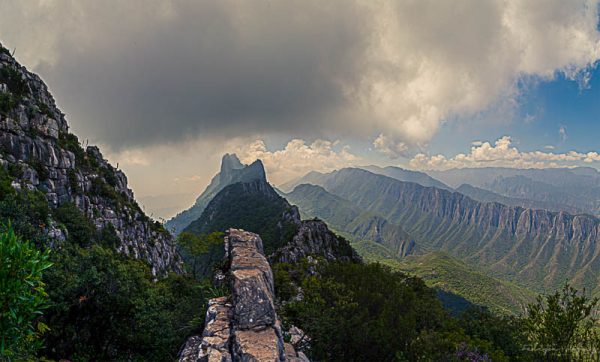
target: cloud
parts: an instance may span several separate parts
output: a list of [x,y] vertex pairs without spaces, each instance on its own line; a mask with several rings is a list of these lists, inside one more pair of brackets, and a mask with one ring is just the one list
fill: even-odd
[[471,147],[470,153],[466,154],[458,154],[450,158],[440,154],[438,155],[428,156],[422,153],[418,154],[409,162],[410,166],[416,169],[431,170],[443,170],[454,168],[491,167],[532,168],[561,167],[577,166],[582,163],[591,163],[600,162],[600,155],[596,152],[591,152],[583,153],[575,151],[570,151],[566,153],[557,153],[537,151],[527,152],[522,152],[512,145],[512,140],[510,136],[505,136],[495,141],[494,146],[488,142],[483,142]]
[[354,137],[375,142],[375,147],[393,158],[427,144],[445,119],[475,115],[499,103],[519,96],[519,82],[525,79],[552,79],[558,71],[583,83],[589,82],[590,69],[600,57],[597,2],[593,1],[468,0],[456,1],[263,1],[109,1],[43,0],[0,2],[0,33],[6,46],[17,49],[17,58],[43,75],[77,134],[117,149],[186,142],[199,137],[223,139],[269,133],[308,138]]
[[[279,184],[301,176],[311,171],[327,172],[344,167],[358,164],[362,159],[350,152],[349,146],[345,146],[339,147],[339,142],[334,142],[318,139],[310,144],[301,139],[293,139],[287,143],[283,149],[269,152],[263,140],[257,140],[247,145],[238,148],[236,151],[242,162],[249,163],[257,159],[262,160],[267,172],[268,179],[275,184]],[[336,145],[339,150],[336,150]]]
[[408,146],[403,142],[399,141],[395,141],[383,134],[381,134],[374,140],[373,145],[375,149],[383,153],[392,159],[395,159],[401,156],[407,156]]

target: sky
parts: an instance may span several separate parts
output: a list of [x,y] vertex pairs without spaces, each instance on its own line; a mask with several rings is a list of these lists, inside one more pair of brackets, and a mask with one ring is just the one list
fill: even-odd
[[270,181],[277,185],[312,170],[324,171],[365,164],[391,165],[420,170],[486,166],[529,167],[600,166],[600,38],[598,1],[584,0],[341,1],[257,1],[160,1],[0,0],[0,43],[14,51],[17,60],[44,79],[76,135],[100,147],[107,158],[126,172],[135,194],[151,215],[166,218],[190,205],[218,170],[221,155],[233,151],[246,163],[262,158]]

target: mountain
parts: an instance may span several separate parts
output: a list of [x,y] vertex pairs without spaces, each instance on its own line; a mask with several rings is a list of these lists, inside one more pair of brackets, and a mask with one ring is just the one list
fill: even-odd
[[400,226],[390,222],[381,216],[365,211],[350,202],[328,192],[320,186],[301,184],[285,196],[290,202],[298,206],[301,213],[309,217],[317,217],[324,220],[334,229],[341,232],[354,241],[369,240],[386,246],[389,250],[393,250],[395,256],[405,256],[415,252],[415,243],[405,231]]
[[498,168],[476,168],[454,169],[443,171],[428,171],[429,174],[453,187],[457,187],[463,184],[467,184],[499,194],[510,198],[525,199],[546,204],[550,210],[565,211],[572,213],[588,213],[594,215],[600,215],[600,172],[593,168],[580,167],[576,168],[528,169]]
[[565,279],[570,279],[577,285],[583,285],[592,290],[598,285],[597,273],[600,269],[600,250],[597,246],[600,235],[600,219],[587,215],[571,215],[564,212],[551,212],[544,210],[534,210],[494,203],[478,202],[457,192],[424,187],[414,183],[407,183],[359,169],[347,168],[329,174],[323,177],[321,186],[327,191],[348,201],[364,210],[381,216],[401,226],[415,240],[417,247],[424,251],[443,250],[470,263],[481,265],[506,278],[517,280],[540,291],[554,289],[563,283]]
[[[117,241],[115,248],[123,254],[147,261],[151,266],[153,275],[164,274],[169,271],[182,271],[181,261],[170,235],[160,224],[150,219],[140,208],[127,184],[127,176],[106,161],[98,148],[93,146],[83,147],[75,135],[71,134],[64,115],[59,109],[43,81],[18,63],[7,51],[0,53],[0,163],[6,171],[14,189],[32,191],[42,194],[52,211],[73,205],[86,216],[97,230],[114,231]],[[64,240],[66,236],[65,228],[51,218],[43,226],[48,237],[53,240]]]
[[236,182],[244,182],[261,179],[265,178],[264,168],[256,162],[250,165],[243,165],[235,154],[225,154],[222,159],[220,172],[212,178],[211,182],[203,192],[198,197],[192,207],[178,214],[174,217],[166,222],[165,226],[175,235],[181,232],[194,221],[200,217],[202,213],[214,196],[224,188],[229,185]]
[[287,201],[276,193],[265,180],[254,180],[249,182],[238,182],[225,187],[209,203],[200,217],[183,230],[197,234],[205,234],[216,231],[225,231],[230,227],[242,229],[257,233],[262,236],[266,253],[270,254],[290,240],[297,229],[295,221],[299,219],[297,212]]
[[519,198],[504,196],[495,192],[472,186],[468,184],[463,184],[455,190],[477,201],[484,202],[495,202],[511,206],[519,206],[524,208],[537,209],[543,209],[556,212],[563,211],[573,214],[582,213],[582,209],[575,207],[570,207],[566,205],[547,201],[538,201],[531,199],[523,198]]
[[[373,165],[360,167],[361,168],[376,174],[379,174],[394,178],[401,181],[412,182],[428,187],[435,187],[452,191],[452,188],[441,182],[422,172],[416,171],[406,170],[398,167],[390,166],[384,168]],[[285,192],[291,192],[297,185],[306,184],[319,185],[327,178],[327,174],[315,171],[311,171],[303,176],[290,181],[279,186],[279,189]]]
[[411,182],[427,187],[435,187],[441,189],[452,191],[452,188],[423,172],[407,170],[398,167],[390,166],[382,168],[377,166],[372,165],[370,166],[359,167],[376,174],[379,174],[394,178],[400,181]]
[[289,192],[293,190],[297,186],[301,184],[310,184],[317,185],[321,183],[323,179],[327,177],[325,173],[315,171],[311,171],[305,175],[287,182],[278,186],[279,189],[284,192]]
[[230,228],[244,229],[261,235],[264,245],[265,254],[270,256],[273,261],[297,262],[303,257],[309,255],[320,255],[329,260],[361,260],[347,241],[331,232],[325,223],[320,220],[301,220],[297,207],[292,205],[283,197],[279,195],[271,185],[267,182],[262,162],[258,160],[248,167],[253,167],[260,178],[240,181],[225,187],[210,201],[200,217],[183,230],[196,234],[204,234],[216,231],[224,231]]

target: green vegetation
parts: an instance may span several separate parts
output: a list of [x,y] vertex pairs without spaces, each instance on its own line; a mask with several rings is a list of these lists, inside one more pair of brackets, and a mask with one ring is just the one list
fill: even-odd
[[[64,204],[55,210],[50,210],[45,196],[38,191],[16,190],[10,184],[20,169],[13,167],[8,170],[0,167],[0,225],[11,223],[14,234],[9,234],[8,239],[0,237],[0,305],[2,336],[6,336],[4,346],[6,358],[21,360],[29,354],[33,360],[42,356],[57,360],[64,358],[77,361],[115,360],[132,361],[156,361],[173,360],[188,335],[199,332],[202,328],[206,300],[223,291],[212,288],[206,280],[199,281],[189,276],[170,275],[156,282],[146,262],[131,259],[114,251],[121,242],[111,224],[98,231],[87,217],[73,204]],[[55,265],[40,276],[36,270],[24,264],[28,255],[35,256],[32,244],[10,237],[16,235],[34,242],[42,259],[36,264],[37,270],[43,269],[49,260]],[[66,232],[67,241],[48,240],[45,231],[52,218]],[[25,283],[41,293],[29,297],[12,290],[22,284],[14,275],[25,275]],[[48,293],[47,305],[42,318],[37,311],[31,320],[32,311],[41,310],[42,304],[37,304],[44,290]],[[10,257],[17,261],[8,263],[4,255],[6,249],[16,245],[20,252]],[[5,309],[8,304],[10,321],[14,311],[19,330],[7,325]],[[51,244],[53,252],[48,260],[45,252]],[[3,275],[9,275],[10,284],[5,287]],[[6,300],[7,297],[19,299],[20,305]],[[36,358],[34,354],[36,347],[42,347]],[[5,328],[11,328],[11,334],[5,333]]]
[[[513,334],[509,320],[483,311],[472,311],[457,320],[449,316],[436,297],[435,291],[429,288],[419,279],[391,269],[380,264],[328,263],[320,261],[312,266],[305,261],[297,266],[282,264],[275,267],[276,292],[281,301],[282,307],[280,312],[285,324],[293,324],[303,329],[310,337],[310,357],[316,360],[347,361],[436,360],[467,360],[468,355],[502,361],[520,353],[517,343],[517,336]],[[486,335],[480,334],[475,323],[469,323],[470,328],[463,328],[465,318],[474,318],[475,313],[484,316],[489,324],[497,328]],[[300,300],[292,298],[296,293],[296,286],[301,286],[304,297]],[[476,316],[476,321],[483,320],[483,317]]]
[[25,95],[29,88],[27,83],[22,77],[19,71],[15,67],[11,66],[5,66],[2,68],[0,68],[0,83],[6,84],[9,92],[13,94],[18,101],[24,95]]
[[401,259],[397,258],[383,246],[374,242],[363,241],[352,244],[362,257],[371,262],[380,262],[393,268],[422,278],[428,286],[464,297],[471,303],[488,307],[493,313],[519,315],[527,305],[536,299],[536,293],[510,282],[490,276],[480,268],[473,267],[443,252],[432,252],[422,255],[409,256]]
[[172,275],[154,283],[149,267],[143,261],[130,259],[114,252],[111,248],[96,245],[86,248],[72,245],[57,252],[53,259],[55,265],[47,275],[48,291],[52,305],[43,316],[51,329],[46,338],[46,356],[57,359],[64,358],[77,361],[118,360],[158,361],[173,360],[186,337],[201,330],[203,311],[206,297],[198,282],[188,277]]
[[194,278],[199,279],[211,277],[214,266],[221,261],[224,255],[223,246],[223,232],[214,232],[207,235],[196,235],[188,232],[184,232],[178,235],[177,242],[181,249],[181,253],[184,260],[189,268],[189,271]]
[[563,289],[543,298],[538,296],[537,303],[529,305],[527,316],[523,319],[523,334],[527,342],[527,347],[541,360],[592,360],[600,347],[600,331],[598,327],[598,298],[589,299],[585,295],[585,291],[581,293],[566,284]]
[[290,206],[285,199],[276,194],[274,190],[265,191],[260,187],[270,187],[265,181],[256,181],[251,183],[238,183],[227,186],[210,202],[200,218],[184,230],[198,235],[218,231],[222,232],[230,228],[239,228],[259,234],[263,242],[265,254],[268,255],[287,243],[296,232],[296,225],[282,220],[283,214],[288,211]]
[[7,115],[10,111],[14,109],[16,105],[16,102],[13,96],[10,92],[0,92],[0,114],[3,115]]
[[45,285],[42,279],[43,272],[52,265],[49,261],[48,251],[42,253],[30,242],[22,239],[15,234],[13,229],[9,224],[0,234],[0,359],[21,360],[31,358],[42,345],[41,335],[48,329],[40,319],[42,312],[48,305],[48,296],[45,291]]
[[48,224],[50,212],[46,198],[41,192],[25,190],[18,192],[10,185],[14,174],[19,172],[20,170],[14,167],[8,170],[0,166],[0,222],[6,224],[10,222],[16,234],[23,238],[31,241],[38,245],[42,245],[46,238],[44,230]]
[[[442,308],[434,290],[426,286],[421,279],[407,275],[380,264],[328,263],[319,259],[310,263],[306,259],[296,265],[283,263],[273,266],[276,293],[280,307],[279,313],[285,325],[297,325],[310,337],[309,348],[304,350],[313,360],[346,361],[382,360],[414,361],[597,361],[600,338],[598,323],[598,299],[591,299],[566,284],[563,289],[529,304],[523,316],[507,316],[494,314],[483,308],[473,307],[453,318]],[[298,286],[302,291],[302,298],[297,298]]]

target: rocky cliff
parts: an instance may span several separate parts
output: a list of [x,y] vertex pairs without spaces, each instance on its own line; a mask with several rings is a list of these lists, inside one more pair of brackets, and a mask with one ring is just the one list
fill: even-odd
[[274,302],[275,297],[273,275],[272,271],[263,252],[262,240],[258,235],[241,230],[229,229],[224,240],[227,275],[226,279],[232,295],[210,299],[205,321],[205,328],[202,335],[189,338],[182,350],[179,361],[191,362],[218,361],[309,361],[303,353],[296,353],[292,344],[284,343],[281,325],[276,313]]
[[[132,257],[145,260],[151,265],[153,274],[162,274],[169,270],[181,271],[181,262],[169,233],[145,215],[134,199],[133,192],[128,188],[125,174],[111,165],[105,160],[97,147],[89,146],[84,149],[75,135],[70,133],[64,114],[60,111],[43,81],[20,64],[0,44],[0,164],[8,170],[13,178],[13,187],[18,188],[36,189],[44,193],[51,207],[56,208],[66,203],[74,203],[100,230],[111,224],[120,240],[116,250]],[[47,232],[54,238],[65,238],[64,233],[59,226],[49,225]]]

